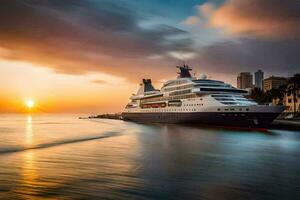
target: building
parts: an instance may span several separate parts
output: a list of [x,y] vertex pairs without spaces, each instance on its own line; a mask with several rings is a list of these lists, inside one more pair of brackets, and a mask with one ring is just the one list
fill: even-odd
[[271,77],[264,79],[263,84],[263,88],[265,92],[270,90],[273,89],[277,89],[281,86],[286,84],[287,82],[287,78],[282,77],[278,77],[272,76]]
[[253,88],[253,75],[249,72],[242,72],[238,75],[237,80],[237,87],[240,89]]
[[286,107],[286,112],[300,112],[300,88],[296,93],[294,98],[293,94],[285,93],[284,98],[284,104],[287,108]]
[[256,88],[260,88],[262,91],[263,87],[264,73],[262,70],[257,70],[259,71],[255,72],[255,86]]

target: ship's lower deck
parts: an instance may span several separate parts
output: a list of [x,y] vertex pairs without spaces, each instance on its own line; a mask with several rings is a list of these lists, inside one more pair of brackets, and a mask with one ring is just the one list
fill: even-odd
[[188,112],[176,113],[169,112],[155,113],[136,113],[124,112],[121,117],[125,120],[140,122],[153,123],[193,123],[210,125],[215,126],[224,126],[247,127],[266,127],[272,123],[272,121],[281,113],[273,112],[264,113],[260,112],[215,112],[194,112],[186,113]]

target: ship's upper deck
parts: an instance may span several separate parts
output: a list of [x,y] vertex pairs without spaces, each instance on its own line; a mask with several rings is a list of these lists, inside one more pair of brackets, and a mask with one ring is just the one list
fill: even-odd
[[156,90],[152,85],[150,79],[144,79],[139,90],[136,94],[131,97],[131,99],[155,99],[163,97],[172,97],[177,96],[178,98],[182,95],[182,98],[189,98],[190,94],[199,95],[224,94],[239,95],[245,95],[249,93],[244,90],[238,89],[234,87],[229,84],[227,84],[222,81],[206,79],[205,76],[198,79],[190,74],[191,69],[186,65],[181,66],[183,67],[176,67],[180,69],[177,79],[171,80],[165,82],[160,90]]

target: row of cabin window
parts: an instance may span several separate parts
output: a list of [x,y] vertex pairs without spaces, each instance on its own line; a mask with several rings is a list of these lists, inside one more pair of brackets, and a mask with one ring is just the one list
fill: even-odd
[[235,116],[236,117],[241,116],[245,116],[245,114],[232,114],[228,113],[226,114],[224,113],[221,115],[226,116]]
[[191,93],[191,89],[189,89],[187,90],[178,91],[172,92],[168,95],[171,96],[186,94]]
[[177,100],[185,99],[189,98],[193,98],[198,97],[198,95],[193,93],[191,94],[181,95],[169,97],[160,97],[145,99],[141,100],[141,103],[143,103],[155,101],[162,101]]
[[181,109],[165,109],[157,110],[159,109],[149,110],[145,110],[145,112],[162,112],[177,111],[196,111],[196,109],[195,108],[191,109],[192,108],[185,109],[179,108]]
[[184,106],[203,106],[205,104],[187,104]]
[[[227,109],[227,108],[223,110],[227,111],[231,110],[229,111],[235,111],[235,109],[233,108]],[[241,108],[239,108],[239,111],[243,111],[243,109]],[[249,108],[244,109],[247,111],[249,111]],[[216,110],[221,111],[221,109],[219,108]]]
[[190,88],[194,85],[183,85],[185,86],[181,86],[170,88],[168,88],[164,89],[165,92],[177,90],[186,89]]
[[185,80],[181,80],[179,81],[175,81],[164,85],[164,87],[175,85],[187,83],[189,81]]

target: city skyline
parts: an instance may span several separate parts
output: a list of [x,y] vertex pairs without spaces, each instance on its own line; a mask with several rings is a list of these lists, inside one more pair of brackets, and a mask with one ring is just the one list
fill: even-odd
[[4,0],[0,8],[0,85],[1,93],[0,112],[23,112],[26,101],[33,99],[40,112],[87,112],[92,113],[121,111],[131,93],[135,93],[142,78],[151,78],[157,88],[166,80],[176,77],[176,67],[184,60],[193,68],[198,77],[202,73],[213,79],[219,79],[236,86],[236,77],[239,72],[261,69],[265,72],[265,77],[272,75],[289,77],[296,73],[299,68],[300,30],[300,6],[296,0],[286,1],[261,1],[218,0],[202,1],[191,0],[182,2],[167,0],[161,1],[155,0],[150,2],[145,0],[133,3],[128,0],[117,1],[97,0],[69,1],[63,0],[37,1]]
[[[267,91],[273,88],[277,90],[280,85],[285,85],[290,77],[276,76],[275,76],[271,74],[265,77],[264,75],[264,71],[260,70],[262,69],[257,69],[257,71],[253,72],[241,72],[237,74],[237,82],[236,87],[240,89],[251,89],[258,88],[264,91]],[[277,85],[274,88],[273,84]]]

